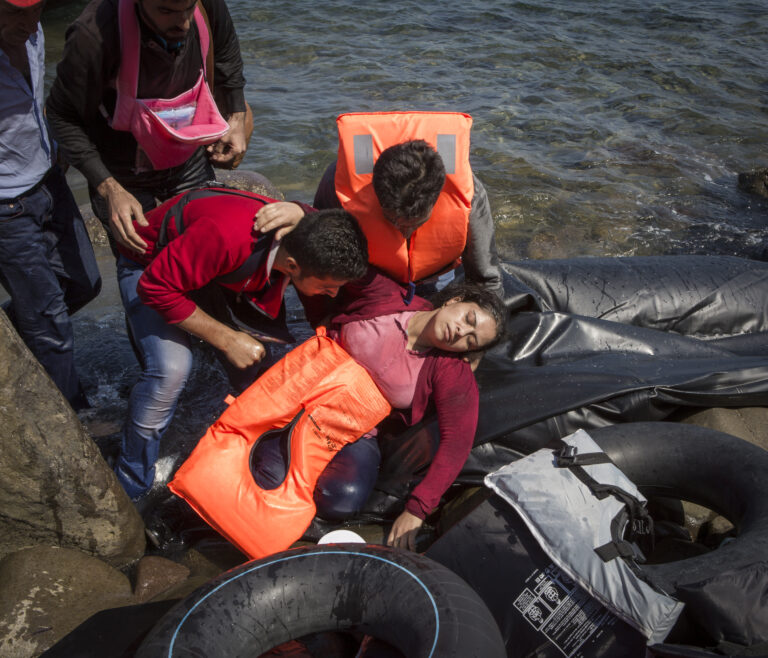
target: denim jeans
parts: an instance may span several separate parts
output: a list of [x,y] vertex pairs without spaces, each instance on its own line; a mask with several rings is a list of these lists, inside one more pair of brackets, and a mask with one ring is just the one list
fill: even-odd
[[[172,419],[180,396],[188,379],[192,366],[191,340],[189,334],[175,325],[169,324],[154,310],[142,303],[136,289],[144,267],[120,255],[117,263],[118,283],[129,327],[142,364],[142,373],[133,388],[129,400],[128,417],[123,427],[120,453],[115,466],[117,477],[131,498],[136,498],[152,488],[161,439]],[[257,364],[247,370],[238,370],[227,363],[225,369],[234,387],[240,389],[254,381],[264,363]],[[226,361],[222,354],[219,360]]]
[[75,368],[73,351],[74,339],[70,315],[94,298],[100,292],[101,280],[93,249],[82,218],[63,174],[58,167],[53,167],[43,185],[17,199],[0,201],[0,281],[11,297],[6,309],[19,334],[65,397],[76,410],[88,406]]

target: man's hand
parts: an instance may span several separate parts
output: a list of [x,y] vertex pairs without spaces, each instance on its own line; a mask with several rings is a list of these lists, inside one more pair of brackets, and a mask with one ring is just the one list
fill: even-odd
[[387,538],[387,545],[401,548],[405,548],[412,551],[416,551],[416,536],[423,523],[421,519],[406,510],[401,513],[395,521]]
[[177,324],[180,328],[204,340],[223,353],[229,362],[237,368],[245,369],[262,360],[266,354],[266,350],[263,344],[248,334],[231,328],[212,317],[197,306],[189,317]]
[[236,169],[243,159],[248,145],[253,128],[252,116],[249,105],[246,112],[235,112],[226,120],[231,128],[218,141],[208,146],[207,150],[212,166],[224,169]]
[[111,231],[115,240],[130,250],[143,254],[146,250],[148,244],[138,235],[133,224],[135,220],[140,226],[147,226],[148,222],[144,216],[142,206],[138,200],[117,182],[114,178],[110,177],[101,182],[97,188],[98,193],[106,200]]
[[261,361],[266,356],[266,350],[263,344],[248,334],[240,331],[234,331],[224,351],[226,357],[237,369],[245,369]]
[[258,211],[255,217],[254,228],[262,233],[266,233],[277,228],[276,237],[279,240],[295,228],[304,215],[303,209],[297,204],[290,202],[277,202],[265,205]]

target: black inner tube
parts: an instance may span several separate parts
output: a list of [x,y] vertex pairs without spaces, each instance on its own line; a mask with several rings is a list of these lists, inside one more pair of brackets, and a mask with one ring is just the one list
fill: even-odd
[[703,581],[725,571],[752,564],[768,554],[768,451],[731,435],[693,425],[663,422],[621,424],[593,430],[589,433],[619,467],[638,487],[646,497],[672,497],[702,505],[717,512],[733,523],[737,531],[735,538],[712,552],[669,563],[643,566],[643,570],[657,586],[672,594],[682,585]]

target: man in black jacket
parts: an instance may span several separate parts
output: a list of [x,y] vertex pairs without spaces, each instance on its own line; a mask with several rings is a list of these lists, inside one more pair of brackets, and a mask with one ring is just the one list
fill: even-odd
[[113,130],[110,125],[116,102],[116,81],[121,62],[120,33],[118,22],[119,0],[93,0],[68,30],[64,53],[46,107],[51,129],[70,163],[79,169],[87,179],[94,212],[108,228],[113,239],[140,253],[146,246],[134,229],[133,221],[145,225],[144,213],[157,203],[187,189],[200,186],[214,178],[211,166],[235,168],[243,158],[253,121],[243,93],[245,83],[237,37],[224,0],[204,0],[199,4],[191,0],[134,0],[140,31],[140,50],[137,98],[172,98],[194,86],[203,64],[200,38],[193,14],[196,6],[202,6],[210,35],[210,47],[213,52],[213,71],[208,71],[208,80],[213,79],[213,93],[218,109],[231,128],[215,143],[198,149],[182,165],[160,170],[154,170],[130,132]]

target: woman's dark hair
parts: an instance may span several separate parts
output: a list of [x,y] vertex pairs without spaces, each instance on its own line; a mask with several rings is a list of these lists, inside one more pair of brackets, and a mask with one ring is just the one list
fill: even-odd
[[467,354],[475,354],[484,352],[501,342],[506,332],[506,324],[507,310],[503,302],[496,294],[485,289],[474,283],[463,282],[450,284],[432,296],[429,300],[435,308],[443,306],[448,302],[455,299],[461,302],[474,303],[491,315],[496,325],[496,334],[490,342],[477,349],[467,352]]
[[293,257],[305,276],[353,281],[360,278],[366,273],[368,265],[367,241],[358,223],[352,215],[342,209],[328,209],[306,214],[299,222],[293,230],[282,238],[281,243],[289,255]]
[[438,152],[424,140],[414,140],[389,147],[382,152],[374,165],[372,181],[375,192],[381,207],[396,217],[408,220],[419,219],[426,220],[436,202],[445,183],[446,173],[442,159]]

